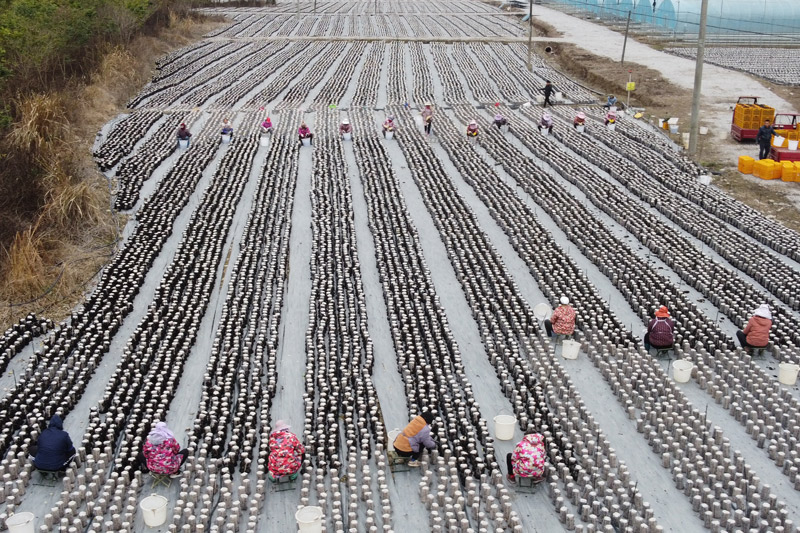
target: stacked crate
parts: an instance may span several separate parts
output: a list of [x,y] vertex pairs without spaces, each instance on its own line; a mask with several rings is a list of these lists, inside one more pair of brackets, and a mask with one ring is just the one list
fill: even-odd
[[775,108],[760,104],[748,104],[738,103],[735,108],[734,113],[734,124],[744,129],[757,129],[762,125],[764,120],[774,120]]
[[776,135],[780,136],[784,138],[784,140],[780,147],[784,148],[788,147],[788,142],[791,140],[800,140],[800,131],[796,130],[792,130],[776,129]]
[[781,178],[782,168],[781,164],[776,162],[771,159],[765,159],[763,160],[755,161],[753,167],[753,175],[764,180],[769,180]]

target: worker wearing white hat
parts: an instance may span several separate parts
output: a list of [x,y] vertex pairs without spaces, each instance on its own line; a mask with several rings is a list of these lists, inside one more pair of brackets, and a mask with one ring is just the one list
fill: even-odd
[[560,304],[553,312],[550,318],[544,321],[545,328],[548,336],[552,337],[553,333],[570,336],[574,333],[576,316],[575,310],[569,305],[570,301],[566,295],[560,297]]

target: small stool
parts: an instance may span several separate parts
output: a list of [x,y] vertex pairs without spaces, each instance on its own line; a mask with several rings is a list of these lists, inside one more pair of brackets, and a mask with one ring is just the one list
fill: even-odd
[[65,471],[54,471],[37,469],[40,475],[41,479],[41,485],[44,486],[53,487],[65,476]]
[[404,457],[398,455],[395,450],[388,451],[388,455],[390,471],[395,472],[402,472],[409,471],[410,467],[408,466],[408,462],[410,458]]
[[268,476],[272,484],[272,488],[273,492],[280,492],[289,491],[295,489],[297,485],[296,481],[299,476],[298,472],[293,474],[281,476],[277,478],[273,478],[271,474]]
[[150,472],[150,475],[152,479],[151,488],[155,488],[161,485],[165,486],[168,489],[171,485],[172,479],[170,474],[165,474]]
[[518,492],[530,493],[534,492],[537,485],[545,479],[543,478],[524,477],[516,476],[516,483]]
[[656,358],[662,360],[664,359],[671,360],[670,353],[673,349],[673,345],[668,347],[656,347]]
[[749,347],[750,354],[753,359],[765,359],[767,347]]

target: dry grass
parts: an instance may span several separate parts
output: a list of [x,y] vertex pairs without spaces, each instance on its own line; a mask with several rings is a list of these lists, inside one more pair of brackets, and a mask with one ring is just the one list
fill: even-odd
[[42,276],[44,262],[41,256],[41,239],[37,231],[38,227],[32,227],[25,231],[17,234],[10,249],[6,251],[7,258],[6,285],[3,289],[7,294],[22,298],[29,298],[37,294],[44,288],[44,280]]
[[43,158],[52,154],[48,151],[67,136],[68,124],[65,104],[61,94],[50,94],[35,93],[18,96],[15,103],[20,118],[14,125],[8,136],[8,141],[13,148],[26,153],[38,153]]
[[106,180],[98,171],[90,153],[96,132],[109,120],[124,110],[126,103],[152,75],[154,60],[174,49],[186,45],[218,25],[220,21],[206,21],[172,15],[167,28],[155,35],[142,35],[132,39],[127,47],[109,47],[88,80],[57,93],[20,95],[15,103],[21,111],[20,117],[7,141],[30,161],[43,169],[39,184],[43,200],[36,213],[15,236],[0,258],[0,327],[4,330],[25,314],[32,312],[57,320],[63,319],[91,287],[92,280],[113,253],[118,223],[109,209],[110,201]]

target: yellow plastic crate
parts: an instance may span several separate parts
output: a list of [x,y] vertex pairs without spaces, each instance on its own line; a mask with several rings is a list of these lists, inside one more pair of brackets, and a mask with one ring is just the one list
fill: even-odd
[[746,174],[753,174],[755,160],[752,157],[743,155],[744,156],[739,156],[738,163],[738,169],[741,173]]
[[763,159],[761,160],[755,161],[753,168],[753,175],[757,177],[762,179],[767,180],[775,179],[774,170],[775,162],[770,159]]
[[797,181],[797,168],[793,162],[784,162],[780,165],[782,168],[781,180],[787,182],[793,182]]
[[773,162],[772,169],[772,178],[770,179],[780,179],[782,175],[782,172],[783,168],[781,164],[777,162]]

